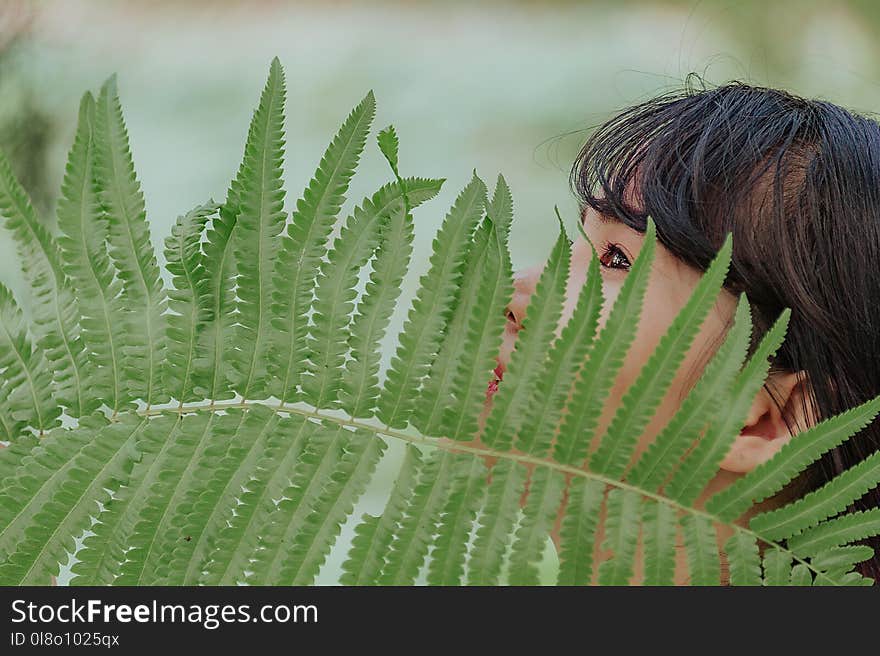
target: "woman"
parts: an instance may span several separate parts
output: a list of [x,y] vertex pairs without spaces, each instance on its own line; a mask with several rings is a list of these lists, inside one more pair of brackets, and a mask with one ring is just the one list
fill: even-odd
[[[792,312],[787,338],[774,359],[766,385],[754,400],[747,420],[709,489],[718,490],[771,457],[781,446],[821,418],[832,416],[880,394],[880,125],[825,101],[803,99],[784,92],[735,83],[712,89],[667,94],[624,111],[596,130],[583,148],[572,169],[572,185],[582,205],[583,230],[599,254],[606,300],[614,300],[643,240],[647,215],[656,222],[659,246],[636,339],[610,394],[600,429],[607,425],[626,391],[730,231],[734,238],[733,263],[722,293],[643,439],[647,444],[667,422],[721,340],[732,319],[737,295],[745,291],[752,307],[756,341],[787,306]],[[880,421],[876,421],[809,469],[791,492],[802,496],[880,448]],[[517,273],[516,294],[508,309],[508,323],[498,373],[502,375],[541,267]],[[582,236],[574,245],[565,312],[569,317],[590,260],[591,246]],[[864,575],[880,578],[880,542],[874,541],[875,557],[860,568]],[[856,504],[858,510],[880,505],[880,489],[873,489]]]

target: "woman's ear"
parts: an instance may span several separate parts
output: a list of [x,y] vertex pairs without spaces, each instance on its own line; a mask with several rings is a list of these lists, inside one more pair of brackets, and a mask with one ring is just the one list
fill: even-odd
[[807,406],[805,396],[807,392],[806,375],[802,372],[786,372],[772,375],[755,398],[743,428],[735,440],[730,450],[721,463],[720,468],[731,473],[747,473],[768,460],[793,438],[789,428],[795,433],[814,423],[805,414]]

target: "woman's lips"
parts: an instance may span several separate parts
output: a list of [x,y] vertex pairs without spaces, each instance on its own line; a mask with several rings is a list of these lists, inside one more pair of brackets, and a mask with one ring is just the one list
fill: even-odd
[[486,395],[488,401],[498,390],[499,383],[502,381],[504,372],[504,366],[500,361],[493,371],[495,377],[489,381],[487,388]]
[[499,383],[501,382],[506,368],[506,364],[510,358],[520,329],[512,319],[508,317],[503,334],[501,348],[496,360],[497,365],[493,371],[494,375],[493,379],[488,382],[486,394],[487,403],[498,390]]

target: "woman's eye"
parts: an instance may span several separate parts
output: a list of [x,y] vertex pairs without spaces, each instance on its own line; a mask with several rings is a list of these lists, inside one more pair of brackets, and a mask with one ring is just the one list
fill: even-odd
[[606,268],[613,269],[628,270],[631,264],[628,258],[618,245],[611,243],[607,243],[604,247],[599,259],[601,265]]

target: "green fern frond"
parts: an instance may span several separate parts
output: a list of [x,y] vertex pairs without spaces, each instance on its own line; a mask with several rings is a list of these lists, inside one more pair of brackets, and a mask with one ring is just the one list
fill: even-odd
[[614,489],[609,492],[606,501],[605,539],[601,548],[611,551],[611,556],[600,564],[598,571],[599,583],[603,585],[627,585],[634,574],[634,562],[640,530],[640,499],[637,493],[623,489]]
[[874,586],[874,580],[863,576],[859,573],[854,571],[843,573],[838,570],[824,573],[814,578],[813,586]]
[[14,485],[15,483],[13,476],[21,461],[39,444],[40,438],[32,434],[26,433],[0,449],[0,495],[7,485]]
[[[467,320],[465,342],[461,350],[462,355],[453,379],[454,401],[447,404],[438,433],[454,440],[471,439],[477,435],[487,386],[491,378],[501,344],[503,330],[506,320],[504,309],[512,297],[512,267],[507,247],[507,232],[492,221],[486,256],[479,273],[478,299],[474,303],[483,310],[475,313]],[[512,212],[512,201],[504,200],[505,188],[502,177],[499,181],[487,212],[502,214],[507,211]]]
[[41,434],[57,425],[61,412],[52,396],[51,374],[42,350],[32,343],[25,320],[10,290],[0,283],[0,369],[3,373],[3,379],[0,385],[0,419],[5,434],[4,438],[11,441],[17,439],[25,427],[30,426]]
[[91,530],[95,535],[86,538],[87,558],[74,566],[76,584],[112,584],[133,585],[140,582],[145,571],[146,555],[157,536],[156,529],[169,500],[167,488],[175,486],[181,473],[192,459],[197,443],[196,434],[205,439],[212,417],[198,417],[187,422],[186,429],[199,424],[201,431],[197,433],[186,430],[182,418],[160,417],[143,423],[133,436],[141,460],[134,469],[127,485],[119,490],[107,504],[108,510],[99,515],[97,524]]
[[[339,381],[339,395],[341,407],[353,417],[368,417],[373,415],[379,394],[380,345],[391,318],[411,256],[414,231],[410,210],[438,194],[444,181],[411,178],[398,181],[395,194],[388,197],[389,203],[380,208],[382,201],[376,197],[369,204],[388,218],[383,222],[369,280],[364,294],[358,304],[348,332],[347,342],[351,357],[345,364],[345,370]],[[406,191],[405,195],[401,193],[401,185]]]
[[842,443],[869,424],[880,410],[880,399],[873,399],[863,404],[826,420],[800,433],[792,440],[782,447],[777,457],[757,467],[751,472],[709,499],[706,504],[706,510],[727,521],[735,520],[754,503],[761,502],[779,491],[809,465],[819,459],[823,454]]
[[[241,571],[227,570],[227,577],[235,573],[236,579],[257,585],[303,585],[311,582],[329,547],[330,541],[341,524],[340,509],[347,515],[362,492],[384,448],[384,441],[366,438],[361,432],[352,432],[340,426],[327,430],[318,429],[311,435],[295,468],[287,474],[293,478],[280,495],[284,500],[276,505],[273,499],[266,499],[273,508],[263,507],[264,521],[251,527],[259,538],[257,551],[251,554]],[[302,531],[303,525],[309,525],[318,530]],[[245,570],[252,572],[245,578]]]
[[493,194],[492,198],[485,209],[488,217],[492,222],[496,229],[503,237],[504,242],[506,243],[513,217],[514,211],[514,207],[512,195],[509,187],[503,175],[499,174]]
[[738,586],[760,586],[762,581],[761,562],[758,544],[754,537],[741,532],[736,532],[725,542],[724,552],[728,561],[730,584]]
[[823,522],[792,537],[788,542],[793,551],[809,556],[836,546],[840,546],[876,535],[880,534],[880,509],[869,509],[871,510],[850,513]]
[[278,239],[285,224],[283,180],[285,79],[280,62],[275,58],[250,126],[236,198],[236,219],[233,251],[238,274],[236,294],[238,315],[234,333],[236,349],[229,354],[234,389],[244,398],[264,398],[269,394],[263,369],[268,346],[273,271],[279,246]]
[[244,174],[241,170],[230,187],[226,200],[220,207],[218,213],[207,230],[202,248],[201,266],[208,281],[206,306],[209,323],[197,333],[196,352],[193,364],[193,391],[196,395],[216,401],[228,400],[234,396],[229,382],[232,377],[227,355],[234,347],[235,301],[235,288],[236,268],[233,250],[235,229],[237,224],[236,196],[239,178]]
[[675,510],[669,505],[651,500],[646,500],[643,504],[642,536],[644,548],[644,561],[643,584],[648,586],[669,585],[674,584],[677,526]]
[[377,138],[378,145],[384,157],[385,157],[396,177],[401,177],[398,170],[399,158],[399,138],[393,125],[390,125],[380,132]]
[[798,587],[809,586],[813,585],[813,576],[809,568],[806,564],[801,563],[794,566],[790,573],[789,585]]
[[816,554],[811,560],[811,564],[819,570],[827,572],[838,572],[842,574],[848,573],[856,564],[861,563],[873,557],[875,551],[868,545],[850,545],[833,547]]
[[302,459],[319,426],[298,416],[278,422],[267,413],[252,420],[262,425],[249,428],[250,411],[239,416],[232,430],[234,436],[257,433],[258,437],[253,443],[256,448],[249,449],[244,459],[232,462],[230,467],[219,468],[220,477],[210,481],[211,498],[215,499],[214,508],[195,547],[183,580],[183,584],[229,585],[243,579],[253,555],[259,548],[260,531],[266,526],[277,509],[276,500],[281,498],[295,468],[308,472],[313,464]]
[[762,563],[762,569],[763,573],[762,582],[763,586],[786,586],[790,585],[792,574],[792,555],[777,547],[773,547],[766,550],[763,556]]
[[718,549],[716,528],[711,520],[702,515],[687,514],[681,518],[681,527],[685,540],[689,577],[689,584],[699,586],[712,586],[719,585],[721,572]]
[[94,401],[86,402],[86,387],[91,381],[91,371],[80,335],[79,312],[73,291],[63,270],[61,254],[58,244],[47,228],[40,222],[26,193],[16,179],[5,155],[0,151],[0,217],[5,218],[5,226],[15,240],[25,279],[29,287],[29,307],[33,334],[45,355],[52,374],[51,385],[58,402],[69,408],[70,414],[77,417],[98,407]]
[[561,545],[560,554],[560,569],[557,581],[559,585],[586,585],[591,584],[594,566],[593,554],[599,520],[599,513],[604,501],[606,485],[602,482],[585,478],[574,478],[567,489],[568,498],[560,532]]
[[172,510],[167,525],[169,529],[155,549],[162,557],[155,561],[151,582],[163,585],[197,584],[203,571],[212,563],[210,554],[222,537],[234,530],[236,517],[230,514],[230,507],[247,508],[247,500],[258,485],[259,477],[271,467],[286,461],[289,449],[298,454],[298,435],[295,431],[296,422],[265,409],[255,408],[256,412],[232,410],[228,418],[214,418],[211,430],[215,435],[199,461],[193,465],[189,479],[192,483],[177,494],[179,502]]
[[407,502],[411,495],[422,466],[421,452],[415,447],[407,444],[404,458],[394,483],[392,491],[381,516],[364,515],[357,527],[347,559],[343,566],[343,573],[339,581],[344,585],[374,585],[378,583],[386,562],[386,556],[406,509]]
[[[446,327],[444,337],[420,394],[429,401],[420,405],[412,415],[412,424],[424,435],[443,435],[442,419],[447,412],[455,407],[455,381],[460,371],[473,358],[465,349],[468,344],[467,321],[483,308],[480,297],[481,285],[487,269],[490,265],[487,261],[491,256],[490,243],[496,239],[493,226],[489,220],[484,220],[478,228],[467,255],[455,309]],[[484,377],[489,379],[489,372]]]
[[[386,446],[384,442],[373,438],[367,433],[357,433],[355,439],[365,448],[351,449],[348,455],[356,463],[344,484],[327,485],[301,525],[297,527],[296,535],[285,556],[285,561],[280,578],[271,580],[276,584],[311,585],[341,530],[341,526],[352,511],[355,503],[365,489]],[[339,479],[338,474],[333,482]]]
[[172,277],[173,288],[169,292],[167,338],[167,361],[164,384],[170,395],[181,403],[195,401],[202,397],[194,392],[194,376],[199,334],[211,319],[211,299],[210,280],[206,271],[200,242],[208,220],[217,212],[219,206],[210,202],[195,208],[178,219],[165,243],[166,266]]
[[570,246],[560,223],[559,235],[522,321],[522,335],[519,336],[501,385],[492,400],[492,406],[481,440],[491,447],[503,450],[514,444],[521,450],[529,453],[535,436],[517,437],[524,422],[529,396],[545,372],[546,345],[552,340],[560,318],[570,266]]
[[601,279],[597,255],[593,253],[587,272],[587,279],[581,290],[576,305],[559,338],[551,347],[545,367],[535,382],[535,387],[527,403],[527,410],[517,448],[534,455],[543,456],[549,452],[554,434],[568,403],[572,388],[594,341],[603,302]]
[[[350,339],[358,340],[361,335],[350,330],[358,275],[379,244],[380,235],[390,218],[402,210],[408,214],[408,208],[414,208],[436,195],[439,185],[434,181],[409,180],[404,186],[404,194],[399,183],[392,183],[384,186],[355,210],[346,222],[321,268],[313,304],[312,324],[307,345],[309,363],[302,377],[303,398],[313,406],[328,408],[337,407],[337,394],[341,386],[340,373],[344,365]],[[371,343],[375,338],[375,334],[366,342]]]
[[754,398],[764,383],[770,364],[769,360],[782,342],[791,312],[786,309],[762,339],[751,358],[737,377],[723,407],[722,407],[697,445],[682,462],[678,469],[664,489],[671,498],[683,504],[691,504],[718,470],[719,464],[728,451],[735,437],[741,429]]
[[161,370],[164,359],[166,293],[160,277],[158,263],[152,246],[142,190],[136,176],[131,154],[128,135],[117,91],[116,77],[112,76],[102,86],[95,112],[94,136],[95,146],[95,175],[97,182],[98,198],[108,226],[108,248],[123,288],[124,314],[120,319],[124,326],[122,349],[125,378],[127,386],[126,401],[141,399],[148,405],[166,402],[170,396],[162,388]]
[[543,468],[535,470],[529,483],[528,496],[523,511],[523,518],[516,532],[511,553],[509,583],[513,585],[537,585],[539,581],[538,564],[559,509],[565,484],[563,473]]
[[526,479],[527,470],[519,464],[508,460],[501,460],[491,470],[486,502],[480,514],[476,537],[468,561],[468,585],[496,585],[500,576],[505,552],[510,541]]
[[426,460],[405,511],[387,557],[379,582],[384,585],[410,585],[414,583],[435,536],[436,526],[440,519],[445,501],[455,479],[466,462],[467,456],[457,456],[444,450],[436,450]]
[[460,467],[456,474],[440,519],[427,575],[428,585],[461,585],[464,578],[469,538],[479,510],[483,503],[486,491],[487,468],[479,458],[467,458],[469,465]]
[[388,370],[384,387],[380,396],[377,417],[390,428],[404,428],[408,422],[415,404],[416,394],[429,370],[451,312],[472,234],[478,223],[486,203],[486,189],[484,183],[475,175],[459,195],[434,240],[434,250],[428,272],[422,276],[419,289],[414,299],[399,339],[399,346]]
[[14,477],[15,483],[4,486],[0,508],[0,551],[5,556],[0,567],[0,585],[47,585],[51,575],[58,575],[59,561],[74,547],[74,537],[90,527],[90,516],[98,511],[98,503],[108,503],[108,491],[125,482],[136,458],[135,437],[146,421],[133,416],[124,417],[117,423],[108,425],[105,419],[93,416],[83,420],[76,431],[56,429],[42,439],[37,447],[21,461]]
[[96,405],[104,402],[113,412],[118,412],[125,400],[122,345],[125,340],[125,311],[121,294],[122,286],[108,252],[109,231],[107,217],[101,212],[95,185],[95,140],[93,134],[95,119],[95,100],[89,92],[81,100],[76,134],[68,158],[57,213],[62,265],[74,290],[80,312],[81,337],[93,370],[93,375],[87,377],[88,390]]
[[853,502],[861,497],[880,482],[880,450],[842,473],[818,489],[795,501],[775,510],[767,511],[752,518],[749,523],[750,528],[771,540],[775,540],[789,538],[817,525],[822,521],[843,511]]
[[353,109],[326,150],[312,179],[297,204],[290,223],[280,245],[274,274],[273,317],[273,331],[270,350],[269,373],[278,381],[274,394],[286,402],[296,400],[307,351],[308,326],[307,313],[311,306],[314,288],[321,262],[327,251],[327,243],[363,150],[375,112],[375,100],[371,92]]
[[554,460],[567,464],[577,464],[586,457],[592,436],[609,390],[623,361],[623,357],[634,337],[638,323],[656,248],[656,228],[649,218],[641,251],[628,273],[606,322],[590,351],[590,357],[583,369],[574,390],[570,406],[571,411],[561,425],[554,450]]
[[698,437],[728,395],[731,383],[746,358],[752,329],[751,315],[747,298],[742,295],[737,306],[733,324],[723,342],[710,361],[701,377],[689,392],[678,411],[646,449],[626,476],[627,482],[645,490],[657,490],[680,462],[681,458]]
[[629,388],[590,461],[590,466],[593,471],[615,478],[622,475],[631,457],[639,437],[661,401],[666,394],[677,371],[710,309],[715,303],[728,271],[732,252],[732,238],[728,236],[708,270],[702,277],[685,305],[677,315],[643,367],[637,379]]

